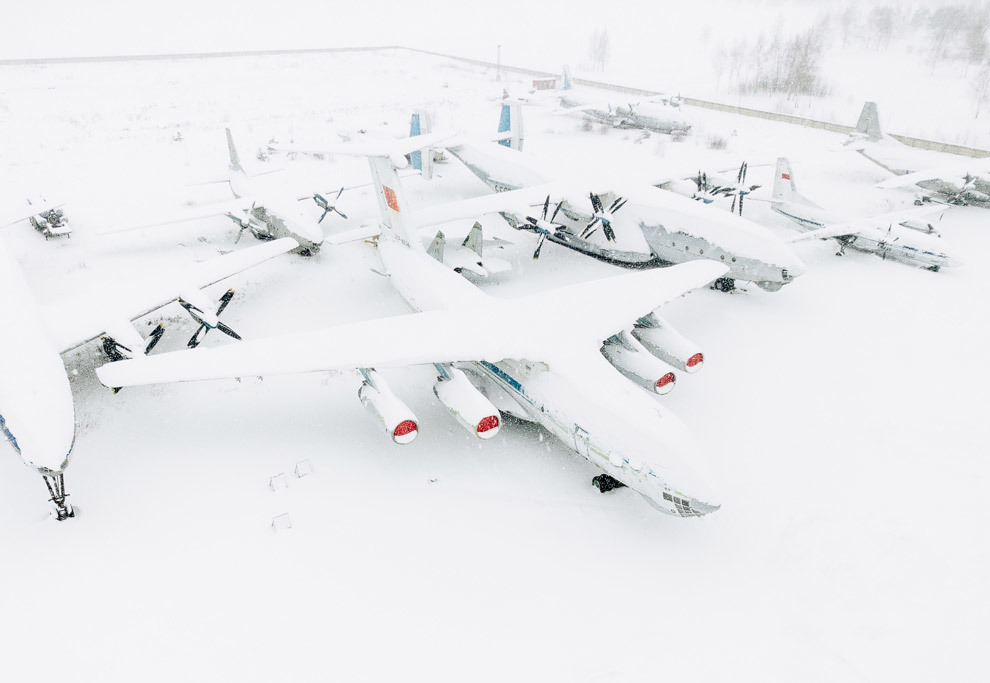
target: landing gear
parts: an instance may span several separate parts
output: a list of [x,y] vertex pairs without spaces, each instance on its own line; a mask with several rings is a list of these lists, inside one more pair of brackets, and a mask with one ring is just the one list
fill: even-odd
[[42,475],[51,496],[50,500],[54,505],[56,516],[58,521],[63,521],[76,515],[71,505],[66,499],[69,495],[65,493],[64,474],[60,473],[53,475]]
[[715,280],[712,285],[715,290],[723,292],[730,292],[736,290],[735,281],[733,278],[726,278],[722,277]]
[[940,270],[940,266],[936,265],[934,265],[927,268],[927,269],[933,272],[939,272]]
[[593,478],[592,483],[602,494],[612,490],[625,487],[626,485],[607,474],[602,474]]

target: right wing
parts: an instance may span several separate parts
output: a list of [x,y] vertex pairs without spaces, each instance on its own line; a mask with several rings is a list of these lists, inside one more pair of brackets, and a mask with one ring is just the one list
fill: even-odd
[[550,290],[517,299],[501,300],[480,293],[477,307],[417,313],[336,326],[313,332],[283,335],[214,348],[174,352],[110,363],[97,369],[98,378],[107,386],[118,387],[153,383],[311,372],[368,367],[389,367],[421,364],[525,358],[536,361],[554,359],[564,365],[599,347],[600,343],[665,303],[713,280],[727,272],[727,266],[704,259],[667,268],[639,271]]
[[927,180],[964,178],[969,173],[976,174],[990,171],[990,158],[981,158],[961,161],[950,165],[930,168],[907,174],[896,176],[876,184],[876,187],[886,189],[908,187]]

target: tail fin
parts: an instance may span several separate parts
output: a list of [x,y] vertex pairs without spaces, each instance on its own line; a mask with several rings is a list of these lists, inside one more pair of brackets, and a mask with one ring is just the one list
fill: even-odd
[[483,256],[483,232],[482,225],[476,221],[471,230],[462,243],[462,246],[467,248],[474,252],[479,258]]
[[499,135],[498,143],[505,146],[522,152],[523,144],[523,134],[522,107],[520,102],[508,102],[502,104],[498,130]]
[[573,85],[570,70],[568,65],[564,65],[562,73],[562,90],[568,90],[572,89]]
[[800,198],[800,194],[797,191],[789,159],[782,157],[777,160],[775,181],[773,187],[772,201],[777,202],[794,201]]
[[378,156],[368,158],[371,169],[377,196],[383,232],[393,234],[410,248],[423,250],[423,246],[411,218],[401,181],[395,168],[388,157]]
[[233,172],[239,172],[243,173],[244,171],[240,163],[239,156],[235,147],[231,132],[227,127],[226,132],[230,161],[229,169]]
[[866,102],[861,112],[856,128],[857,132],[868,136],[874,139],[881,139],[883,135],[880,125],[877,106],[875,102]]
[[[411,117],[410,132],[410,137],[429,134],[433,132],[433,113],[423,110],[415,110]],[[424,178],[428,179],[432,179],[433,159],[433,153],[428,147],[426,150],[418,150],[411,153],[410,158],[411,164],[414,169],[419,170]]]

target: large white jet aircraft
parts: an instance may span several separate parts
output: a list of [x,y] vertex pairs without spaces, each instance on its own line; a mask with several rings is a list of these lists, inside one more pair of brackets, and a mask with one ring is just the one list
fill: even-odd
[[948,163],[935,161],[933,153],[906,145],[881,131],[876,102],[866,102],[862,111],[855,130],[843,145],[855,150],[897,177],[878,183],[877,187],[886,189],[917,186],[926,191],[916,202],[935,200],[950,204],[990,207],[990,157],[978,158],[963,158]]
[[[42,474],[59,521],[75,515],[66,495],[64,476],[75,441],[74,409],[68,378],[60,354],[101,336],[104,350],[110,358],[124,358],[149,352],[164,334],[161,325],[145,340],[130,322],[177,299],[203,330],[218,329],[236,338],[236,334],[216,317],[229,301],[232,291],[222,297],[217,314],[212,311],[217,304],[205,296],[200,289],[298,246],[294,239],[286,238],[244,249],[174,272],[157,272],[139,281],[118,283],[114,288],[94,293],[65,296],[50,304],[39,305],[0,235],[0,291],[3,295],[4,317],[9,324],[0,329],[0,441],[6,441],[28,466]],[[199,341],[199,330],[190,342]]]
[[[632,179],[618,182],[611,178],[554,169],[522,152],[523,130],[520,104],[502,104],[498,144],[457,139],[443,146],[496,193],[529,188],[530,205],[537,204],[543,208],[503,213],[511,226],[540,235],[534,257],[538,259],[544,240],[626,268],[651,268],[700,259],[712,260],[727,266],[729,270],[713,284],[718,290],[732,291],[736,279],[753,282],[766,291],[776,291],[806,271],[806,267],[796,254],[766,228],[744,218],[711,208],[677,194]],[[414,115],[413,130],[424,128]],[[557,178],[574,178],[555,183]]]
[[843,255],[845,247],[925,268],[937,272],[940,268],[956,264],[955,260],[947,254],[933,226],[922,219],[932,213],[946,210],[944,206],[931,206],[853,219],[843,217],[823,208],[801,195],[797,190],[793,171],[787,158],[778,158],[771,208],[808,231],[789,241],[832,238],[839,242],[840,248],[836,255]]
[[692,123],[686,122],[678,107],[672,106],[667,98],[649,99],[644,102],[633,103],[626,99],[620,103],[616,93],[594,96],[578,95],[574,89],[569,67],[564,66],[560,99],[560,105],[566,113],[573,112],[580,112],[587,117],[617,128],[635,128],[668,134],[683,135],[690,131]]
[[[434,363],[439,375],[433,392],[461,424],[482,439],[492,435],[500,424],[500,410],[538,423],[604,472],[594,482],[603,491],[623,484],[641,493],[652,506],[672,515],[701,516],[719,508],[702,475],[695,445],[683,424],[652,397],[633,386],[599,350],[613,335],[634,336],[625,332],[635,325],[639,336],[672,351],[663,328],[649,327],[655,308],[726,273],[726,265],[700,260],[661,270],[645,270],[508,300],[490,297],[425,253],[395,169],[388,157],[370,157],[382,223],[377,253],[393,287],[414,313],[241,343],[233,347],[179,352],[106,364],[96,372],[106,386],[115,386],[359,368],[364,379],[359,396],[397,443],[409,443],[419,428],[414,414],[388,387],[376,368]],[[650,352],[633,350],[640,355],[638,369],[649,368]]]

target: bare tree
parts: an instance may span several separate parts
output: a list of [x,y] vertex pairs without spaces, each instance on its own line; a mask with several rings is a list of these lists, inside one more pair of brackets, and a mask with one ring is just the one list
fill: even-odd
[[588,55],[594,68],[600,71],[604,71],[605,65],[611,54],[611,50],[610,39],[607,28],[599,28],[594,31],[589,42]]

